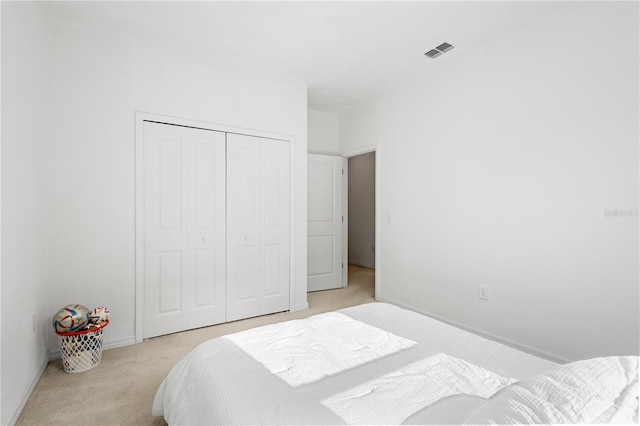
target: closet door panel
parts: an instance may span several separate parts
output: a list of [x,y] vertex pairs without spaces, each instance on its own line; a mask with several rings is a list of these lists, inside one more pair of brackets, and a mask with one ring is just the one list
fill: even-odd
[[186,178],[185,163],[186,137],[182,129],[149,123],[145,123],[144,154],[144,210],[145,214],[144,229],[144,326],[144,338],[186,329],[187,319],[183,304],[183,293],[186,267],[187,247],[185,220],[186,207],[183,202],[186,197]]
[[225,203],[226,191],[226,144],[225,133],[192,128],[185,128],[188,140],[187,151],[187,232],[189,264],[188,271],[188,283],[185,297],[190,310],[188,328],[196,328],[224,322],[226,318],[226,209]]
[[145,338],[223,322],[226,316],[225,274],[225,204],[226,166],[224,133],[149,122],[144,122],[144,185],[143,190],[144,232],[143,337]]
[[227,289],[227,322],[260,314],[260,289],[263,285],[262,276],[262,263],[259,255],[260,247],[260,236],[259,217],[261,208],[260,203],[260,147],[252,138],[233,134],[227,134],[227,242],[228,264]]
[[290,255],[289,238],[290,209],[289,152],[289,143],[276,140],[268,140],[262,147],[263,204],[264,206],[261,219],[263,240],[264,282],[262,297],[262,304],[263,314],[289,310],[289,259]]
[[227,193],[227,246],[229,271],[227,283],[227,321],[289,310],[289,144],[283,141],[235,134],[227,134],[227,147],[228,184]]

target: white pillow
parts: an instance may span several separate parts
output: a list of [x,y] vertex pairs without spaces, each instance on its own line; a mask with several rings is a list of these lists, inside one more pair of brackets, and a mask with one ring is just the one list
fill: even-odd
[[509,386],[497,393],[470,415],[466,420],[465,424],[525,424],[594,423],[638,423],[638,356],[628,357],[616,357],[596,358],[567,364],[543,374],[525,379]]

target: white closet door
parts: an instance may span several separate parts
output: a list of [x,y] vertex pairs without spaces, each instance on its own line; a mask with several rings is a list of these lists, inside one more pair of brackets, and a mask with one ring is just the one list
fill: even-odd
[[227,317],[228,321],[276,312],[289,310],[289,205],[289,143],[284,141],[234,134],[229,133],[227,137],[227,252],[228,259],[227,280]]
[[144,122],[144,307],[143,334],[145,338],[223,322],[226,316],[225,277],[226,273],[225,238],[225,133],[149,122]]

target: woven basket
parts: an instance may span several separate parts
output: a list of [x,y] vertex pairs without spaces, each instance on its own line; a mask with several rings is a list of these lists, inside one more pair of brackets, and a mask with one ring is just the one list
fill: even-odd
[[101,362],[103,338],[103,331],[110,321],[106,322],[90,329],[81,331],[64,333],[56,332],[59,337],[59,343],[62,359],[64,371],[68,373],[80,373],[91,369],[96,366]]

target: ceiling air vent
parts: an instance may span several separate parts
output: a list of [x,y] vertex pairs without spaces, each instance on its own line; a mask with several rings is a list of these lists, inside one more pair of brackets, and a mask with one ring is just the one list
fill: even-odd
[[425,56],[432,58],[436,58],[436,57],[441,55],[443,53],[435,49],[433,49],[425,53]]
[[450,44],[445,42],[440,45],[436,47],[436,49],[444,53],[454,48],[454,46]]
[[448,51],[454,48],[454,46],[449,43],[445,42],[433,49],[425,53],[425,57],[426,56],[430,58],[435,58],[439,56],[443,53]]

